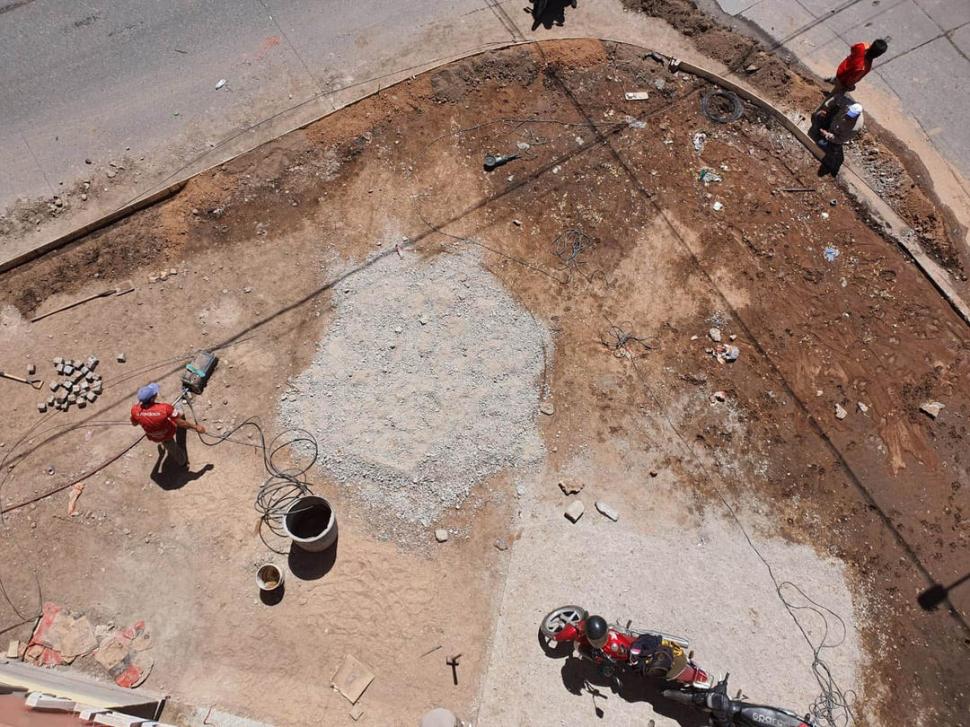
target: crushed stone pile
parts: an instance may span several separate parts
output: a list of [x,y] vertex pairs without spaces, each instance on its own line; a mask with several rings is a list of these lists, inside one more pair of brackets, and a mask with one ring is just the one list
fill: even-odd
[[353,275],[335,291],[336,314],[310,367],[292,382],[303,395],[281,401],[281,417],[286,425],[303,427],[316,435],[320,449],[320,464],[361,502],[410,526],[428,527],[444,509],[460,505],[477,483],[502,470],[540,461],[544,450],[536,426],[544,368],[552,354],[549,332],[506,291],[499,280],[482,268],[474,252],[464,251],[423,259],[418,254],[387,255]]

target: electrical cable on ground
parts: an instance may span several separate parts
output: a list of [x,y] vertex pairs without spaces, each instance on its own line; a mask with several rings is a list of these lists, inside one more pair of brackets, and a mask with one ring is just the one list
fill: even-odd
[[[796,617],[793,609],[788,603],[781,592],[781,586],[775,577],[769,563],[756,547],[734,511],[715,485],[715,490],[744,534],[746,540],[766,567],[775,586],[777,594],[813,651],[812,671],[821,690],[821,694],[812,705],[823,727],[844,727],[852,723],[852,713],[845,694],[836,685],[828,668],[819,657],[822,645],[816,647],[811,641]],[[729,307],[733,307],[703,268],[679,232],[653,198],[645,191],[637,177],[609,142],[611,136],[604,135],[592,124],[591,129],[599,142],[606,147],[640,192],[660,214],[688,252],[696,267],[702,272]],[[630,359],[643,385],[651,395],[658,408],[692,456],[693,460],[706,470],[703,463],[671,421],[667,412],[653,394],[637,366],[635,358]],[[588,115],[569,87],[554,71],[549,76],[553,81],[558,83],[564,94],[581,116],[588,119]],[[548,68],[550,67],[541,46],[538,50]],[[610,320],[611,327],[616,325]]]
[[[226,441],[230,441],[261,449],[264,467],[268,475],[257,491],[254,506],[264,524],[277,535],[286,537],[282,524],[283,518],[300,498],[313,493],[305,475],[317,462],[319,451],[317,441],[311,433],[301,428],[288,428],[279,433],[267,444],[262,426],[255,417],[250,417],[231,429],[223,435],[198,434],[200,441],[207,446],[216,446]],[[276,461],[279,454],[291,449],[301,450],[307,458],[302,465],[283,467]],[[230,439],[231,435],[244,427],[252,427],[258,435],[259,444]],[[188,397],[185,401],[194,418],[198,419]],[[211,437],[216,441],[206,441],[206,437]]]

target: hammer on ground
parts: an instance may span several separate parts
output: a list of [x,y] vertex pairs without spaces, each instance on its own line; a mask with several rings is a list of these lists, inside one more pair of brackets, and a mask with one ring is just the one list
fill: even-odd
[[446,659],[446,664],[451,667],[452,670],[453,682],[456,687],[458,684],[457,668],[459,664],[459,660],[462,654],[458,654]]

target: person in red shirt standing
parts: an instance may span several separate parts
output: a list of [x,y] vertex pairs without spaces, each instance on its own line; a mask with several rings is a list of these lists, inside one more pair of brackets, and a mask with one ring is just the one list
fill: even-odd
[[858,43],[851,46],[849,55],[841,62],[837,69],[832,94],[842,94],[854,90],[857,83],[870,72],[874,59],[884,54],[888,48],[887,40],[877,39],[870,45]]
[[179,467],[188,467],[188,458],[186,444],[186,429],[192,429],[200,434],[206,433],[204,425],[189,423],[171,404],[156,402],[160,387],[156,383],[149,383],[139,389],[137,394],[138,402],[131,407],[131,425],[142,427],[148,439],[158,444],[160,454],[167,453],[168,458],[174,460]]

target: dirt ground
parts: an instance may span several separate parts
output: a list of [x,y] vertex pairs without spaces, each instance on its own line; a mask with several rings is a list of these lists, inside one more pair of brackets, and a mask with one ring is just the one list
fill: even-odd
[[[17,372],[32,361],[48,376],[52,356],[102,357],[106,396],[87,410],[39,415],[31,389],[5,381],[2,581],[10,603],[0,604],[0,630],[23,640],[41,599],[60,602],[101,622],[145,618],[153,632],[154,669],[146,684],[184,702],[280,725],[351,724],[350,705],[328,682],[348,652],[370,665],[377,676],[360,701],[366,724],[408,725],[439,704],[484,724],[581,724],[597,721],[574,669],[543,655],[534,630],[542,613],[566,601],[692,637],[699,661],[755,698],[804,711],[817,693],[811,656],[758,554],[845,623],[845,642],[821,654],[852,701],[855,724],[943,724],[965,725],[968,594],[954,591],[951,609],[923,614],[914,596],[932,580],[952,582],[967,569],[967,330],[898,248],[869,228],[835,183],[816,179],[814,158],[752,107],[734,124],[716,125],[699,112],[703,82],[664,70],[630,46],[573,41],[546,43],[479,56],[408,81],[194,179],[174,198],[0,278],[4,369]],[[469,477],[468,495],[427,525],[412,521],[405,537],[386,525],[396,514],[375,511],[365,446],[353,449],[359,468],[336,467],[339,451],[325,451],[309,477],[339,512],[340,536],[334,561],[307,565],[274,536],[258,537],[253,501],[266,472],[244,429],[214,449],[190,438],[191,473],[150,475],[157,453],[144,441],[87,479],[76,517],[67,517],[67,491],[16,507],[97,467],[137,439],[126,420],[135,388],[152,378],[174,397],[178,371],[192,349],[217,348],[221,367],[194,409],[215,436],[256,415],[271,436],[304,400],[301,376],[331,356],[334,326],[345,324],[339,296],[355,295],[355,271],[457,255],[473,254],[496,283],[551,336],[522,437],[541,436],[543,457]],[[698,724],[652,695],[617,695],[601,686],[610,723]],[[453,347],[429,347],[429,370],[480,380],[487,345],[457,359]],[[261,602],[255,586],[255,567],[266,560],[288,566],[286,593],[276,606]],[[33,324],[31,316],[129,279],[137,288],[127,296],[102,299]],[[388,341],[359,338],[354,372],[379,381],[391,359],[376,354]],[[586,515],[574,526],[563,519],[560,480],[582,481]],[[359,418],[382,417],[410,393],[394,375],[395,397],[358,401]],[[741,351],[737,362],[722,365],[708,351],[712,326]],[[435,326],[402,298],[401,335]],[[491,173],[481,167],[486,153],[521,154]],[[799,622],[818,646],[824,625],[801,611]],[[593,508],[596,499],[616,507],[620,521],[608,522]],[[947,405],[935,421],[918,410],[930,399]],[[444,658],[462,653],[457,688]],[[648,89],[647,101],[625,101],[629,88]],[[147,276],[173,267],[179,274],[151,284]],[[435,543],[433,528],[449,528],[449,542]],[[507,382],[497,372],[489,387],[501,393]],[[699,180],[705,167],[722,181]]]

